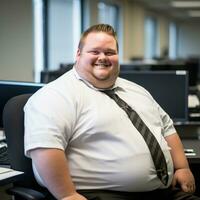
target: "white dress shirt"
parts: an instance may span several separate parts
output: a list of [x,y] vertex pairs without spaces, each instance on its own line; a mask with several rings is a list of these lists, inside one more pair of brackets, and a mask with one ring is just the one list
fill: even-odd
[[[133,125],[125,112],[109,97],[80,78],[75,69],[73,69],[54,81],[46,85],[31,97],[25,107],[25,154],[29,157],[29,151],[36,148],[58,148],[64,150],[68,159],[71,176],[74,183],[77,189],[106,189],[122,191],[147,191],[165,187],[157,177],[155,168],[148,148],[142,136]],[[164,138],[176,132],[171,119],[144,88],[134,83],[124,79],[118,78],[114,87],[116,87],[116,93],[136,111],[156,137],[163,151],[167,161],[169,177],[168,186],[172,182],[173,166],[169,148]],[[33,165],[36,178],[39,183],[43,184],[42,178],[38,175],[37,170]]]

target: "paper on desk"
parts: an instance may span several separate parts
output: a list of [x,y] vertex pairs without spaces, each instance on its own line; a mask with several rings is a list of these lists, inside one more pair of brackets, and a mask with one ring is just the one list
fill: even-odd
[[3,167],[0,167],[0,174],[8,172],[13,171],[12,169]]
[[200,102],[197,96],[198,95],[189,95],[188,98],[188,106],[189,108],[193,108],[199,106],[200,106]]
[[0,167],[0,180],[1,180],[11,177],[21,174],[23,174],[23,172],[14,170],[9,168]]
[[0,130],[0,141],[5,140],[5,135],[3,131],[4,130]]

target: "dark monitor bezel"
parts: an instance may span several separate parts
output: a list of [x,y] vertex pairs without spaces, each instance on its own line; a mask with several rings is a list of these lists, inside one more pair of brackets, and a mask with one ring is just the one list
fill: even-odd
[[[142,86],[148,90],[163,109],[164,106],[158,101],[154,93],[153,95],[149,85],[148,87],[143,83],[142,85],[142,80],[139,82],[138,80],[134,80],[134,75],[138,75],[137,74],[141,76],[144,75],[146,76],[147,74],[149,75],[153,75],[152,78],[156,75],[160,77],[159,81],[161,82],[156,85],[160,87],[160,85],[162,82],[162,75],[167,76],[165,75],[169,76],[169,82],[164,84],[169,84],[171,83],[170,76],[173,75],[183,75],[184,77],[184,86],[183,84],[184,90],[184,105],[185,105],[183,109],[184,116],[179,117],[175,117],[170,113],[169,113],[167,109],[164,109],[170,116],[174,122],[188,122],[188,104],[189,86],[189,79],[188,72],[183,70],[167,71],[155,71],[147,70],[141,71],[129,70],[131,71],[125,70],[126,71],[121,71],[119,75],[121,77],[136,83]],[[174,88],[169,86],[170,88],[171,91]],[[172,95],[176,95],[175,93]],[[172,93],[173,92],[169,93],[172,94]],[[131,76],[132,74],[132,78]],[[176,103],[175,101],[174,103]]]

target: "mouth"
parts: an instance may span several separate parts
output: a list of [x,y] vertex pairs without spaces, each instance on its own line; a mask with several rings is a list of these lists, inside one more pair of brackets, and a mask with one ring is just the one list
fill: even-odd
[[102,68],[106,68],[112,66],[110,64],[104,63],[96,63],[98,64],[93,64],[97,67]]

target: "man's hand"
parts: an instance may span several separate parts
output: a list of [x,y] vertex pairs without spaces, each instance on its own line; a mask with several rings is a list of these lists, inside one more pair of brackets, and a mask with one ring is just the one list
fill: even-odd
[[62,200],[87,200],[85,197],[77,193],[74,193],[71,195],[61,199]]
[[194,193],[195,191],[195,180],[192,173],[189,168],[184,168],[182,169],[178,169],[175,171],[172,183],[172,185],[174,188],[177,184],[180,185],[181,189],[185,192]]

